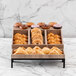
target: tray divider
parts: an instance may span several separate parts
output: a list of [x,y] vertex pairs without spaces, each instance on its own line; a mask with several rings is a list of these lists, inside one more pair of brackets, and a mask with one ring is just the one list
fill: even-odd
[[13,39],[14,35],[14,31],[13,29],[12,40],[12,46],[13,44]]
[[28,46],[30,43],[30,29],[28,29]]
[[47,46],[47,30],[44,30],[45,36],[45,43]]
[[63,45],[63,40],[62,29],[61,31],[61,37],[62,43]]
[[63,51],[64,49],[63,37],[62,30],[61,31],[61,38],[63,47]]

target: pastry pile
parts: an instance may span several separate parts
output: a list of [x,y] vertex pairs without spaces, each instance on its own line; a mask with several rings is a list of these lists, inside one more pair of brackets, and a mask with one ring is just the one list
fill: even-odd
[[50,27],[53,27],[55,29],[61,29],[63,27],[61,25],[56,22],[50,22],[47,24],[43,22],[40,22],[36,24],[32,22],[22,23],[23,22],[18,22],[14,24],[14,27],[22,29],[27,29],[29,27],[34,28],[35,27],[39,27],[43,29],[50,29]]
[[32,44],[43,44],[43,40],[42,31],[38,28],[34,28],[31,30],[31,34]]
[[47,47],[43,47],[42,50],[40,47],[36,46],[33,48],[29,47],[25,48],[23,47],[19,47],[13,51],[14,56],[15,54],[19,54],[30,55],[30,54],[33,55],[39,54],[40,56],[40,54],[43,55],[47,54],[50,55],[61,55],[62,53],[62,52],[59,48],[55,47],[52,47],[51,49]]
[[61,44],[61,40],[59,35],[51,33],[50,32],[47,36],[48,45],[49,44]]
[[28,39],[27,41],[27,35],[22,34],[18,33],[15,34],[13,40],[14,38],[14,44],[27,44]]

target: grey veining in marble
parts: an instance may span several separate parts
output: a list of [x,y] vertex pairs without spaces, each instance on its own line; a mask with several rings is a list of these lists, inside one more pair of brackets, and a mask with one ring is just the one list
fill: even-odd
[[76,9],[75,11],[76,7],[76,0],[0,0],[0,37],[11,37],[12,35],[12,28],[15,22],[20,22],[18,21],[25,22],[29,22],[31,21],[35,23],[42,22],[43,22],[47,23],[51,21],[55,21],[62,25],[63,27],[63,36],[66,37],[76,37]]
[[10,66],[11,61],[10,63],[11,55],[11,43],[12,43],[10,38],[0,38],[0,76],[28,76],[26,75],[31,76],[76,76],[76,38],[64,38],[64,42],[65,46],[64,50],[65,50],[66,63],[66,67],[64,70],[62,67],[62,62],[60,61],[46,61],[48,60],[40,61],[41,60],[37,61],[38,60],[32,61],[33,60],[29,61],[31,60],[25,61],[15,61],[14,66],[15,67],[11,69]]

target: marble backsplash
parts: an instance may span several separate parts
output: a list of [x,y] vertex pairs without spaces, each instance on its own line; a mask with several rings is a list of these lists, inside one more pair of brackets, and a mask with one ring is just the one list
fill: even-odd
[[44,22],[46,23],[54,21],[57,22],[63,26],[63,37],[76,37],[76,24],[75,26],[76,22],[76,0],[0,0],[0,37],[12,37],[12,29],[15,22],[20,22],[18,21],[25,22],[31,22],[29,21],[36,23],[40,22]]

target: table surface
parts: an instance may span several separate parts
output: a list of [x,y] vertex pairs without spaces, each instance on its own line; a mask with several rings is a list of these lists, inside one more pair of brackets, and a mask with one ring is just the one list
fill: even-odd
[[14,68],[11,68],[11,59],[10,61],[11,57],[11,49],[12,39],[10,38],[0,38],[0,76],[26,76],[24,75],[28,76],[26,75],[31,76],[76,76],[76,38],[65,38],[63,39],[64,43],[64,48],[66,63],[66,68],[62,68],[62,62],[58,60],[47,60],[49,61],[45,60],[37,60],[39,61],[35,60],[29,60],[15,61],[14,64]]

